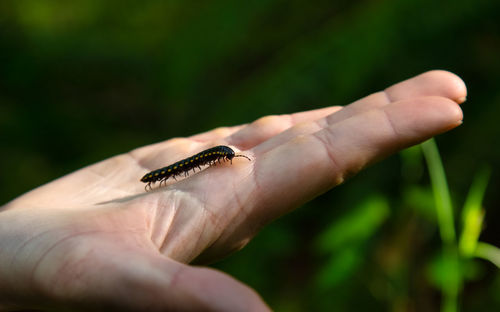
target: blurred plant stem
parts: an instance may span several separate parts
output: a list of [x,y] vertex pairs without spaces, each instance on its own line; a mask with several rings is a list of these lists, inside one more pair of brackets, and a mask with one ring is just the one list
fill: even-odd
[[453,211],[450,194],[444,170],[437,146],[433,138],[421,144],[422,149],[428,168],[436,207],[436,211],[441,239],[443,243],[443,259],[449,265],[449,269],[450,274],[443,279],[441,287],[443,292],[443,298],[441,307],[441,311],[446,312],[454,312],[458,309],[457,305],[458,297],[461,288],[462,280],[459,265],[459,258],[455,230]]
[[432,187],[435,200],[436,210],[441,238],[445,245],[455,245],[456,241],[456,236],[454,226],[453,207],[452,209],[451,199],[444,170],[437,146],[433,138],[421,144],[423,153],[427,163]]

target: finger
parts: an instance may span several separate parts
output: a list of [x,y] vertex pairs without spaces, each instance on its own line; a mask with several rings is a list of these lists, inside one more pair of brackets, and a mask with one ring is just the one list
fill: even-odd
[[178,271],[172,284],[176,289],[179,294],[181,307],[186,306],[194,301],[192,311],[271,311],[258,295],[250,288],[229,276],[221,272],[212,269],[199,267],[192,267],[182,264],[182,268]]
[[181,159],[193,153],[193,151],[201,151],[206,144],[214,144],[214,142],[220,141],[245,127],[246,124],[229,127],[221,127],[199,134],[184,138],[175,138],[138,148],[127,153],[142,167],[149,168],[156,168],[169,160],[173,161]]
[[232,127],[222,127],[197,135],[187,138],[177,138],[154,144],[138,148],[128,153],[141,167],[150,169],[159,167],[167,161],[172,161],[181,159],[187,157],[184,155],[191,155],[194,151],[198,152],[206,148],[219,144],[224,144],[236,146],[240,149],[246,149],[250,148],[264,140],[279,133],[295,124],[324,117],[340,109],[340,107],[328,107],[309,111],[296,113],[288,115],[282,115],[266,116],[259,119],[248,125],[240,125]]
[[392,102],[416,97],[429,96],[440,96],[448,98],[460,103],[466,99],[466,87],[462,80],[457,76],[449,72],[435,69],[391,86],[384,91],[372,94],[345,107],[330,107],[287,115],[268,116],[258,119],[250,124],[231,127],[223,127],[185,139],[181,138],[174,139],[136,149],[130,153],[143,166],[149,168],[157,167],[169,159],[180,159],[186,155],[204,148],[200,143],[226,144],[235,146],[243,150],[251,148],[281,133],[295,125],[308,122],[313,123],[305,126],[301,125],[302,129],[295,129],[264,149],[268,149],[297,135],[311,133],[317,131],[321,126],[322,120],[316,126],[313,122],[327,116],[326,123],[331,124],[365,111],[384,106]]
[[340,107],[329,107],[289,115],[269,116],[263,117],[248,125],[247,124],[230,127],[222,127],[200,134],[185,138],[177,138],[139,148],[128,153],[138,161],[141,166],[149,168],[159,166],[155,163],[161,159],[162,164],[165,157],[176,159],[178,153],[179,157],[190,154],[194,151],[199,151],[203,150],[202,145],[208,144],[210,145],[225,144],[237,146],[240,149],[247,149],[297,123],[312,120],[316,118],[321,118],[335,111],[340,109]]
[[150,170],[163,166],[167,163],[173,162],[187,157],[187,156],[224,142],[224,139],[246,127],[248,125],[244,124],[230,127],[221,127],[199,134],[184,138],[176,138],[153,144],[133,150],[128,153],[141,167],[144,167]]
[[301,203],[343,182],[345,178],[359,171],[369,164],[407,146],[421,142],[428,138],[457,126],[461,123],[462,114],[458,105],[449,99],[438,97],[426,97],[417,99],[403,100],[387,105],[380,109],[371,110],[336,123],[314,133],[297,137],[263,154],[256,154],[255,173],[256,184],[262,195],[259,199],[260,203],[257,208],[267,221],[275,218]]
[[267,116],[259,119],[248,125],[241,125],[230,127],[222,127],[197,135],[192,136],[186,139],[174,139],[147,146],[137,149],[132,152],[138,159],[142,159],[146,155],[151,155],[154,151],[183,147],[192,151],[192,141],[205,142],[227,139],[227,144],[234,145],[241,149],[248,149],[287,129],[296,124],[315,120],[329,115],[328,123],[332,123],[349,117],[357,113],[386,105],[391,102],[409,98],[427,96],[440,96],[449,98],[460,103],[464,101],[466,96],[466,90],[465,85],[459,77],[449,72],[440,70],[430,71],[396,84],[382,92],[375,93],[351,104],[342,109],[338,107],[330,107],[287,115]]
[[459,104],[463,103],[465,101],[467,94],[465,83],[456,75],[450,72],[442,70],[432,70],[394,85],[386,90],[386,92],[390,98],[394,101],[411,98],[429,96],[438,96],[447,98],[452,100]]
[[57,279],[51,283],[51,287],[55,292],[55,298],[59,299],[62,307],[84,309],[91,311],[250,311],[269,311],[268,307],[252,289],[223,273],[212,269],[189,266],[169,259],[158,254],[147,254],[142,249],[109,247],[102,249],[93,244],[92,248],[79,247],[81,256],[72,259],[66,262]]
[[189,137],[187,138],[193,140],[194,140],[201,143],[221,140],[229,136],[247,126],[247,124],[242,124],[244,125],[240,125],[231,127],[220,127],[206,132]]
[[[464,101],[467,93],[465,85],[459,77],[450,72],[437,70],[427,72],[394,85],[381,92],[374,93],[333,112],[324,119],[326,120],[316,119],[302,120],[309,122],[294,126],[265,142],[257,147],[258,152],[264,152],[282,144],[298,135],[303,135],[315,132],[328,125],[336,123],[355,115],[374,109],[383,107],[393,102],[420,97],[429,96],[441,96],[456,101],[458,104]],[[255,131],[257,129],[249,129]]]
[[373,109],[382,107],[393,102],[414,98],[429,96],[438,96],[450,99],[460,104],[465,100],[467,92],[464,82],[457,76],[453,73],[441,70],[432,70],[393,85],[383,91],[372,94],[357,101],[347,106],[342,110],[335,114],[331,115],[327,118],[327,123],[332,124],[359,113]]
[[278,115],[266,116],[258,119],[227,138],[226,140],[227,144],[235,146],[242,150],[249,149],[297,124],[322,118],[331,114],[341,109],[341,107],[328,107],[286,115]]

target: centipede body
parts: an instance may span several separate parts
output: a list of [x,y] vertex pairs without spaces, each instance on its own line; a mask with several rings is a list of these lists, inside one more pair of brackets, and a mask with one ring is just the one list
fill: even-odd
[[192,169],[194,173],[196,168],[201,169],[202,166],[207,165],[214,165],[223,161],[230,161],[232,165],[232,159],[235,157],[243,157],[251,160],[250,158],[244,155],[237,155],[230,147],[221,145],[200,152],[192,156],[176,162],[170,165],[149,172],[140,179],[141,182],[146,183],[145,190],[152,189],[151,185],[160,181],[160,185],[170,178],[176,179],[176,177],[181,175],[188,176]]

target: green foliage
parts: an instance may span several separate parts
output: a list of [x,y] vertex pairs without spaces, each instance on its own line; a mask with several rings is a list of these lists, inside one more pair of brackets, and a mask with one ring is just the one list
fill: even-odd
[[386,199],[378,194],[373,196],[369,196],[358,205],[354,207],[345,215],[334,221],[323,233],[318,236],[316,247],[320,253],[334,253],[350,245],[358,244],[365,241],[370,238],[387,218],[389,214],[389,205]]
[[323,292],[333,287],[338,286],[345,282],[348,278],[352,277],[363,262],[363,251],[351,246],[347,246],[329,257],[331,258],[321,267],[316,276],[316,289]]
[[[498,266],[500,251],[497,247],[484,243],[478,242],[483,220],[484,212],[481,205],[486,188],[490,172],[486,169],[477,175],[466,199],[462,214],[463,226],[459,244],[457,245],[455,239],[455,226],[453,210],[444,170],[435,141],[431,139],[421,145],[425,157],[428,164],[432,187],[435,199],[435,203],[443,246],[442,256],[431,262],[430,273],[430,279],[442,289],[444,297],[441,310],[445,312],[454,312],[458,310],[458,297],[462,287],[462,282],[466,276],[466,272],[461,265],[468,257],[475,256],[489,260]],[[461,260],[459,252],[463,258]]]
[[326,230],[317,237],[316,245],[316,249],[319,254],[326,254],[329,258],[326,264],[322,266],[316,276],[316,281],[318,290],[323,291],[344,282],[347,278],[351,277],[355,271],[363,262],[364,254],[364,250],[367,240],[374,235],[389,215],[389,205],[386,199],[379,195],[368,197],[357,206],[353,207],[347,214],[334,221]]

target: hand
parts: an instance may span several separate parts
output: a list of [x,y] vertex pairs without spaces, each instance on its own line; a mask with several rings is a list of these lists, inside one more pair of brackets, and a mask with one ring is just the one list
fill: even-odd
[[[229,276],[212,269],[188,265],[193,262],[204,263],[215,260],[243,247],[262,226],[337,185],[366,166],[406,147],[418,143],[461,124],[462,114],[458,104],[465,100],[466,92],[464,83],[453,74],[441,71],[432,71],[400,83],[344,107],[331,107],[289,115],[267,116],[247,125],[217,129],[188,138],[178,138],[140,148],[82,169],[36,189],[8,203],[0,211],[0,308],[66,308],[79,310],[182,311],[264,311],[269,309],[254,291]],[[147,193],[139,179],[148,171],[159,168],[215,145],[228,145],[252,159],[234,158],[232,166],[228,163],[209,168],[177,182],[168,180],[168,185]]]

